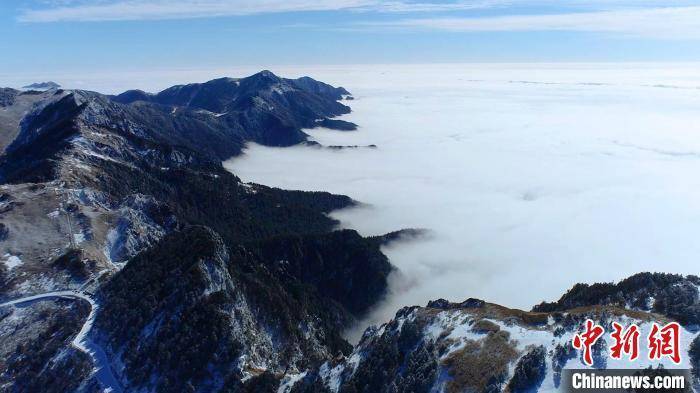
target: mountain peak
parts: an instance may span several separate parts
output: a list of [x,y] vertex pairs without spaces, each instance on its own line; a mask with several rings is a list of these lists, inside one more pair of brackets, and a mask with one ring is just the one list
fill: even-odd
[[139,101],[150,101],[153,95],[141,90],[136,89],[132,90],[128,90],[116,96],[112,96],[111,99],[116,102],[125,104],[134,102]]
[[259,77],[272,78],[279,79],[279,77],[272,72],[268,70],[263,70],[251,76],[252,77]]
[[[281,131],[288,128],[297,129],[322,126],[330,128],[354,129],[354,126],[340,121],[317,123],[317,120],[348,113],[350,109],[338,101],[349,94],[345,89],[332,86],[307,77],[299,79],[288,79],[279,77],[269,70],[264,70],[243,78],[222,77],[202,83],[195,83],[170,87],[156,94],[150,94],[135,90],[127,91],[116,96],[109,97],[114,101],[123,104],[129,104],[139,101],[179,108],[172,113],[181,113],[185,110],[209,114],[223,121],[240,115],[244,123],[252,119],[248,111],[262,111],[274,115],[266,119],[279,124],[268,124],[267,129]],[[269,138],[262,138],[260,143],[276,145],[287,145],[300,142],[305,139],[303,133],[297,133],[290,138],[279,139],[279,135]],[[291,97],[299,104],[307,107],[307,111],[295,113],[289,105]]]

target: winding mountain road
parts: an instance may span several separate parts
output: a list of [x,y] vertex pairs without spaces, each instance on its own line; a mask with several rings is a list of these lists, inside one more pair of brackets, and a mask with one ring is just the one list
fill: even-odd
[[119,382],[112,372],[108,358],[102,348],[88,337],[88,334],[92,328],[99,305],[90,297],[84,293],[72,291],[54,291],[20,298],[0,304],[0,307],[12,306],[50,299],[78,299],[87,301],[91,306],[91,311],[81,329],[72,342],[72,345],[79,350],[87,354],[92,358],[96,377],[99,382],[103,387],[105,392],[114,393],[122,393],[123,391]]

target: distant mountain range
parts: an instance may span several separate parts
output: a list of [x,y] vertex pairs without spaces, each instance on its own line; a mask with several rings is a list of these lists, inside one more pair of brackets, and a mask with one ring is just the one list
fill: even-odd
[[50,81],[47,82],[33,83],[22,87],[23,89],[32,90],[37,90],[42,91],[54,89],[58,89],[62,86],[54,82]]
[[[321,192],[288,191],[244,182],[223,168],[221,162],[240,153],[247,141],[275,147],[310,142],[302,129],[320,127],[351,131],[357,126],[334,117],[351,112],[341,101],[350,97],[349,91],[307,78],[285,79],[264,71],[242,79],[220,78],[205,83],[175,86],[156,94],[133,90],[112,96],[82,90],[0,89],[0,307],[0,386],[8,391],[89,392],[97,391],[228,392],[393,392],[530,391],[552,385],[563,367],[578,356],[565,342],[585,316],[608,322],[627,317],[641,323],[659,315],[680,321],[689,329],[699,321],[698,277],[639,275],[617,285],[578,286],[556,303],[539,304],[532,312],[513,310],[473,299],[457,304],[441,300],[400,310],[392,322],[369,329],[355,348],[341,336],[386,295],[388,275],[395,270],[380,248],[400,238],[420,235],[420,231],[406,230],[367,239],[352,230],[340,230],[328,213],[357,203],[348,197]],[[697,356],[687,356],[696,368]]]

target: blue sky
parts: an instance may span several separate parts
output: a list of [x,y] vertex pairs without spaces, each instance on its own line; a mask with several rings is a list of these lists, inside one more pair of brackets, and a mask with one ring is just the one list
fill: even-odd
[[132,69],[182,67],[216,67],[232,65],[273,65],[460,62],[660,61],[700,61],[700,1],[674,0],[474,0],[452,1],[422,0],[418,1],[346,0],[172,0],[4,0],[0,4],[0,44],[2,56],[0,75],[41,71],[80,72],[97,69]]

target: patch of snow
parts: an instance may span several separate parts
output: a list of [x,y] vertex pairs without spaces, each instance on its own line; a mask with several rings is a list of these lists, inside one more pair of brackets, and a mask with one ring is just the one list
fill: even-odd
[[238,357],[236,361],[236,368],[239,369],[242,375],[241,382],[245,382],[257,375],[250,371],[256,369],[263,369],[266,367],[261,367],[256,365],[254,359],[252,358],[256,357],[254,353],[244,353]]
[[143,340],[148,339],[157,331],[161,324],[164,319],[162,313],[152,319],[142,330],[139,337]]
[[77,148],[79,152],[87,156],[90,156],[101,160],[113,162],[124,165],[134,167],[128,163],[115,159],[99,152],[100,149],[96,146],[94,142],[88,139],[83,136],[76,136],[71,139],[72,144]]
[[271,87],[271,91],[280,95],[284,95],[285,92],[293,91],[292,87],[285,84],[278,84]]
[[99,207],[105,209],[110,209],[110,204],[108,199],[104,193],[96,191],[92,189],[84,188],[80,189],[72,189],[70,190],[73,197],[80,201],[83,205],[94,207]]
[[8,254],[5,254],[4,257],[6,258],[4,262],[8,269],[12,270],[13,269],[22,265],[23,261],[17,256]]
[[347,365],[352,368],[352,373],[349,375],[354,375],[354,374],[362,360],[364,359],[364,357],[360,352],[356,352],[351,355],[351,356],[347,361]]
[[650,296],[647,300],[646,305],[646,309],[650,310],[654,308],[653,307],[655,303],[655,298],[654,296]]
[[253,183],[241,183],[241,186],[244,187],[249,194],[254,194],[258,192]]
[[85,235],[82,233],[78,233],[73,235],[74,241],[77,246],[85,241]]
[[501,329],[510,333],[511,338],[518,342],[518,349],[524,350],[530,347],[543,346],[547,348],[552,345],[554,336],[549,330],[543,330],[531,329],[516,325],[509,326],[500,321],[492,320],[488,320],[498,325]]
[[276,393],[289,393],[296,383],[298,382],[306,376],[307,372],[306,371],[301,373],[292,375],[287,375],[283,378],[279,387]]
[[44,274],[31,276],[30,279],[24,281],[14,290],[11,292],[15,295],[23,295],[29,293],[43,292],[50,291],[55,289],[56,284],[51,278]]
[[319,371],[320,376],[330,391],[334,392],[338,392],[340,386],[342,382],[341,377],[344,368],[342,364],[340,364],[331,369],[328,362],[325,362],[321,367]]
[[553,316],[549,315],[547,318],[547,326],[551,326],[555,324],[555,320],[554,320]]
[[106,258],[110,263],[114,264],[115,262],[112,257],[112,250],[119,246],[120,242],[120,237],[119,233],[116,228],[110,228],[107,234],[105,245],[103,249],[103,253]]

